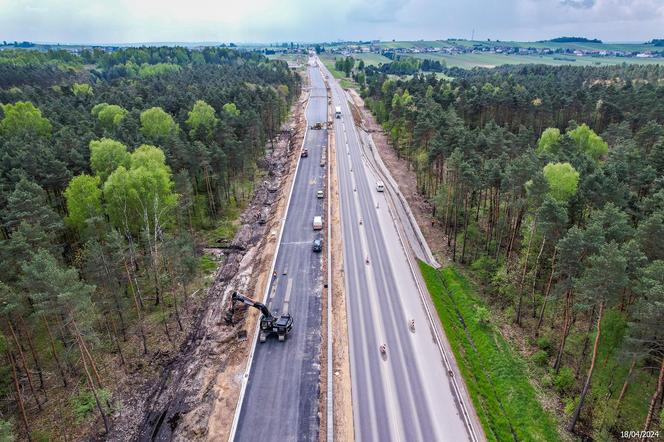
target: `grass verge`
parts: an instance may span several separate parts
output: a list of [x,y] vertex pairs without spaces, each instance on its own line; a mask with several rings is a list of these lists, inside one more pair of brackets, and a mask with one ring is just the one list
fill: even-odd
[[338,79],[342,88],[346,89],[350,88],[357,87],[357,84],[353,81],[345,76],[345,73],[339,71],[335,69],[334,59],[326,58],[321,58],[323,63],[333,76],[334,78]]
[[536,397],[536,392],[528,379],[526,363],[518,355],[491,322],[485,305],[477,296],[475,290],[467,280],[452,267],[437,270],[420,261],[420,268],[460,370],[464,378],[477,413],[489,441],[511,441],[518,440],[541,441],[560,441],[554,419],[543,409]]

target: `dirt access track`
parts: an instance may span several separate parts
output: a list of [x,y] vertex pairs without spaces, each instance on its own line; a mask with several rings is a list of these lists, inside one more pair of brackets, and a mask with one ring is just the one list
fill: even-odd
[[[292,115],[275,143],[273,151],[268,153],[259,166],[267,171],[266,180],[257,186],[252,201],[240,217],[241,226],[228,250],[224,264],[219,268],[189,336],[181,348],[179,354],[164,370],[145,402],[145,411],[142,421],[132,427],[126,422],[118,422],[117,429],[109,439],[115,441],[136,440],[227,440],[239,394],[242,376],[245,370],[258,315],[254,309],[241,311],[235,314],[233,326],[227,325],[224,320],[232,291],[237,290],[250,296],[264,291],[269,279],[268,271],[277,245],[279,220],[284,216],[288,192],[298,158],[305,125],[304,112],[307,88],[304,84],[302,95],[294,106]],[[267,224],[259,224],[260,212],[265,207],[271,208]]]

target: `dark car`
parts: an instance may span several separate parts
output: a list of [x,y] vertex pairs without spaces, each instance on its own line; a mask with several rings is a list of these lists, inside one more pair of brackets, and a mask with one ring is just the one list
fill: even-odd
[[315,252],[321,252],[322,250],[322,239],[316,239],[313,241],[312,250]]
[[301,153],[301,157],[308,157],[308,151],[305,147],[305,149],[303,149]]

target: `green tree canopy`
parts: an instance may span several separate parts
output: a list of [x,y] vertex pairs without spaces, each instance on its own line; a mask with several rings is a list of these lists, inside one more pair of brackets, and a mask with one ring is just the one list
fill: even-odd
[[86,225],[86,221],[94,217],[98,217],[103,213],[101,205],[101,190],[99,186],[101,180],[99,176],[91,176],[83,174],[73,178],[64,193],[66,199],[68,212],[66,219],[67,223],[80,231],[84,229]]
[[109,138],[103,138],[100,140],[92,140],[90,143],[90,164],[93,172],[100,177],[103,183],[113,171],[120,166],[130,167],[130,155],[127,151],[126,147],[121,143]]
[[63,267],[52,254],[41,248],[33,255],[31,260],[23,264],[22,268],[23,276],[21,280],[21,286],[31,294],[36,312],[48,315],[56,315],[66,318],[92,319],[92,316],[84,314],[90,312],[92,307],[91,296],[95,287],[84,283],[80,279],[76,269]]
[[122,230],[127,230],[133,234],[137,234],[142,230],[153,232],[155,228],[169,224],[172,220],[173,210],[177,203],[177,196],[173,191],[174,184],[171,178],[171,171],[165,163],[163,152],[156,147],[143,145],[133,153],[129,170],[123,166],[118,167],[108,178],[105,183],[103,189],[107,213],[113,225]]
[[[192,109],[188,114],[188,118],[186,123],[190,129],[189,133],[192,139],[209,139],[219,121],[214,108],[202,100],[197,100]],[[223,109],[226,110],[226,104]]]
[[177,132],[178,128],[172,116],[159,107],[153,107],[140,113],[141,129],[141,133],[145,136],[156,141],[167,137]]
[[107,103],[99,103],[92,108],[91,112],[93,116],[97,117],[102,127],[109,129],[119,125],[124,117],[129,112],[121,106],[115,105],[111,105]]
[[47,201],[46,192],[37,184],[31,181],[26,178],[22,178],[16,185],[14,191],[8,196],[5,220],[5,226],[10,230],[19,225],[19,223],[24,222],[41,226],[47,231],[52,232],[56,232],[62,228],[62,223],[60,217],[50,206]]
[[579,174],[570,163],[549,163],[544,167],[543,172],[545,178],[549,186],[551,196],[559,201],[566,201],[576,193],[579,180]]
[[238,117],[240,114],[240,112],[235,103],[230,102],[232,103],[227,103],[223,105],[223,110],[229,115],[233,117]]
[[161,149],[151,145],[143,144],[130,154],[130,160],[131,168],[134,169],[140,167],[144,167],[148,169],[155,168],[166,168],[170,174],[170,169],[166,166],[165,161],[166,161],[164,153]]
[[10,136],[26,133],[33,133],[42,136],[48,135],[52,128],[51,124],[47,119],[42,116],[41,111],[30,102],[26,101],[20,101],[13,104],[0,104],[4,114],[3,118],[0,122],[0,133]]
[[547,128],[542,134],[538,142],[537,151],[540,152],[552,152],[552,147],[559,139],[561,135],[559,128]]
[[608,151],[608,144],[590,128],[586,124],[582,124],[571,131],[567,133],[576,143],[580,151],[583,152],[596,161],[607,155]]
[[93,89],[91,85],[87,83],[74,83],[72,86],[72,91],[75,96],[78,97],[90,96],[93,95]]

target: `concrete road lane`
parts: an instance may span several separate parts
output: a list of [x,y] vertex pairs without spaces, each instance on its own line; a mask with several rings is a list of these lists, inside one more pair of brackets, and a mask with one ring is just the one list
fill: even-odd
[[[348,314],[353,410],[356,441],[462,441],[470,438],[431,329],[410,267],[385,195],[376,191],[377,179],[365,163],[359,143],[359,139],[345,94],[333,77],[321,66],[331,81],[334,106],[341,106],[342,118],[334,120],[342,227],[344,271]],[[382,356],[379,350],[381,343],[387,346],[387,357]],[[415,320],[415,333],[409,329],[409,320]]]
[[[276,336],[272,336],[263,344],[257,343],[235,434],[236,441],[317,441],[319,437],[320,353],[321,337],[322,253],[312,252],[312,242],[316,237],[324,238],[321,231],[313,231],[312,224],[314,216],[325,214],[325,200],[317,198],[316,191],[325,187],[325,167],[320,167],[320,157],[327,144],[327,130],[307,130],[303,146],[309,150],[309,157],[300,159],[275,264],[276,278],[272,281],[268,290],[267,305],[275,315],[288,311],[294,318],[293,330],[285,342],[278,342]],[[314,65],[307,69],[312,83],[306,115],[309,125],[327,120],[327,95],[320,71]],[[259,298],[259,294],[247,294]]]

